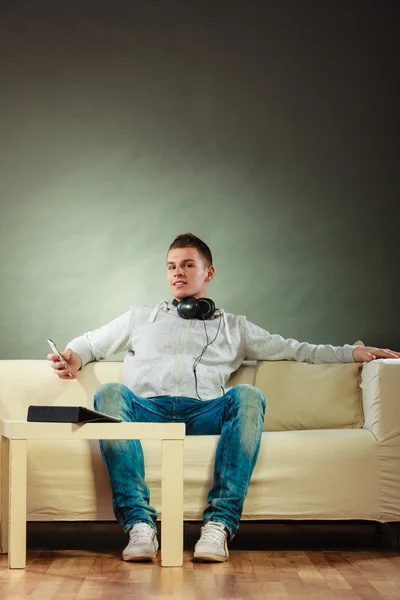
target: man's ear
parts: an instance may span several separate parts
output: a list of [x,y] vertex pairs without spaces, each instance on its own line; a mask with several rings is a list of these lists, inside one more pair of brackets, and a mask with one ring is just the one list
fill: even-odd
[[215,269],[213,266],[209,266],[207,270],[208,272],[208,274],[205,280],[208,284],[214,277],[215,273]]

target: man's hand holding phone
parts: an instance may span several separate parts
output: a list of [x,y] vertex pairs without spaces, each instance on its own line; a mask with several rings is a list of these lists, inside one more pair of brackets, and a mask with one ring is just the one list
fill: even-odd
[[51,366],[60,379],[70,380],[68,379],[76,379],[78,370],[81,368],[82,362],[80,356],[67,347],[61,355],[56,346],[52,340],[48,339],[48,343],[52,349],[52,353],[48,354],[47,358],[50,362]]

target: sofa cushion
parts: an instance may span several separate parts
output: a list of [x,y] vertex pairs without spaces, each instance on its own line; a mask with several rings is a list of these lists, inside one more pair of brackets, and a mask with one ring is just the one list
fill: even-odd
[[[267,406],[264,431],[272,431],[350,427],[355,428],[363,426],[363,416],[359,383],[361,363],[320,365],[287,361],[262,361],[256,365],[252,362],[243,364],[232,376],[229,385],[252,384],[260,388],[266,396]],[[55,376],[47,361],[43,360],[0,361],[0,418],[9,419],[25,419],[29,404],[70,405],[79,405],[93,407],[93,396],[99,385],[108,381],[122,381],[121,367],[123,362],[100,362],[87,365],[77,380],[65,382]]]
[[254,385],[263,391],[267,401],[267,408],[263,431],[348,428],[361,428],[363,424],[363,416],[361,392],[359,385],[362,363],[345,363],[313,364],[290,361],[260,361],[256,368]]

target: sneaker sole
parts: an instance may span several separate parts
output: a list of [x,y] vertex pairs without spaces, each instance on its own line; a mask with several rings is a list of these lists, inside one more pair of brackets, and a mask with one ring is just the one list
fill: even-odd
[[155,559],[156,557],[156,553],[152,554],[146,554],[142,553],[144,554],[137,554],[129,556],[126,557],[122,556],[123,560],[127,562],[138,562],[151,561]]
[[210,553],[201,553],[197,554],[194,554],[194,561],[205,562],[223,562],[227,560],[229,556],[223,556],[217,555]]

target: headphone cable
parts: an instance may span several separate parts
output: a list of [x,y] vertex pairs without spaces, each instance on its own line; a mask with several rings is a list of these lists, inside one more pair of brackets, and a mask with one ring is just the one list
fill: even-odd
[[[201,360],[207,348],[214,342],[218,335],[221,324],[221,320],[222,314],[220,309],[215,309],[219,311],[220,320],[218,325],[217,332],[214,338],[210,343],[208,340],[208,334],[205,322],[204,316],[202,313],[204,327],[205,329],[207,344],[203,349],[201,353],[195,360],[193,364],[193,370],[195,379],[196,393],[199,400],[202,400],[198,393],[198,387],[196,370],[197,366]],[[221,385],[221,387],[224,393],[224,389]]]

